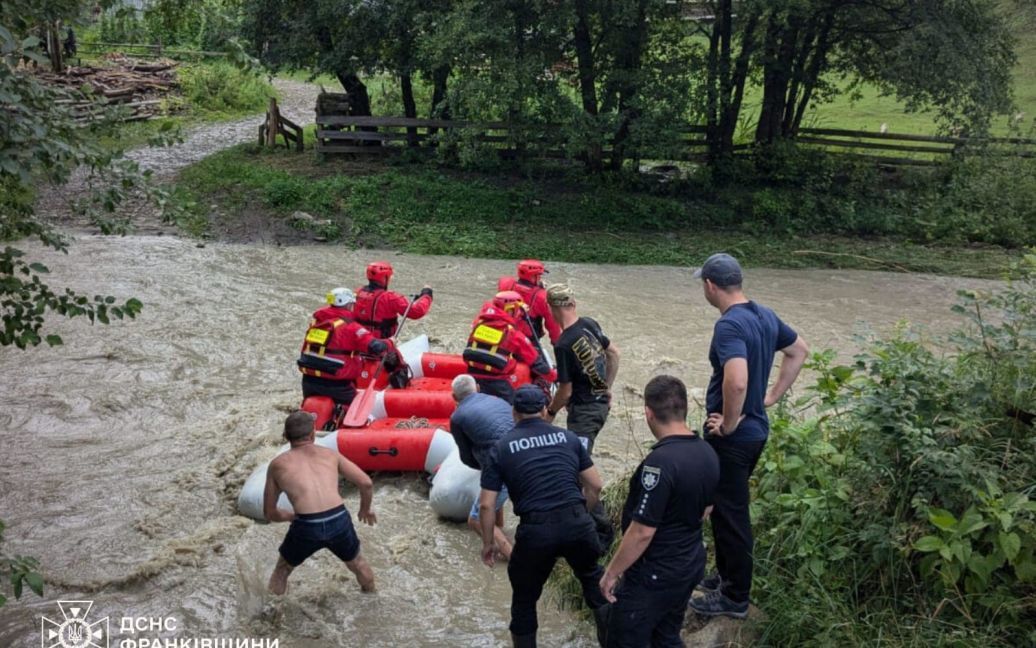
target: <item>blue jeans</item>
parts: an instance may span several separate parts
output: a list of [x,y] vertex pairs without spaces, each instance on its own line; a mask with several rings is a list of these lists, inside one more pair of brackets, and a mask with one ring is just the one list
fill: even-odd
[[[497,496],[495,506],[495,511],[499,511],[508,498],[508,492],[506,486],[503,486]],[[480,497],[476,496],[469,514],[469,518],[478,521],[480,517],[479,507],[480,503]]]

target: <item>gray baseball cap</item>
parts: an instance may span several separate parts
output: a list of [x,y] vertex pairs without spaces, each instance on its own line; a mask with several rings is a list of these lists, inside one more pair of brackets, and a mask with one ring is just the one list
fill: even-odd
[[735,258],[725,253],[718,253],[709,257],[701,267],[694,272],[693,277],[697,279],[707,279],[717,286],[724,287],[740,285],[743,279],[741,266]]

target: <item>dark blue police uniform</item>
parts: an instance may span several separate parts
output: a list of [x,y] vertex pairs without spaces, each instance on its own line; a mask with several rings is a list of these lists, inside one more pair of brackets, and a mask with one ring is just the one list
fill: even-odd
[[[481,485],[483,489],[499,492],[506,485],[520,521],[507,573],[513,589],[510,629],[517,639],[522,638],[532,646],[537,628],[536,604],[558,556],[566,560],[581,583],[585,600],[592,610],[607,604],[597,585],[604,571],[597,561],[602,552],[592,519],[587,511],[580,480],[580,473],[594,466],[587,450],[572,432],[549,424],[538,418],[520,420],[513,430],[498,441],[491,462],[482,468]],[[546,397],[538,387],[525,386],[515,393],[515,410],[522,413],[526,397],[531,399],[533,390],[540,393],[537,402],[528,404],[527,413],[533,413],[547,406]]]
[[627,648],[683,646],[679,633],[691,593],[704,575],[706,556],[702,540],[702,517],[707,506],[712,502],[719,478],[719,462],[713,449],[698,436],[674,435],[659,440],[632,475],[622,517],[622,528],[624,532],[633,521],[656,529],[650,544],[641,556],[625,573],[615,593],[617,601],[612,605],[606,644],[610,648]]

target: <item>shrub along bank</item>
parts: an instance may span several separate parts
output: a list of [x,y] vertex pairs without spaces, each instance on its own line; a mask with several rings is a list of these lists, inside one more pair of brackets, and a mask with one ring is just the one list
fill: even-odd
[[[772,413],[772,434],[753,478],[753,513],[756,548],[754,600],[767,616],[760,629],[764,645],[1016,646],[1036,644],[1036,379],[1036,254],[1029,254],[1016,266],[1014,282],[997,294],[962,292],[956,310],[970,318],[970,324],[946,340],[926,340],[906,325],[891,337],[874,340],[852,365],[833,366],[834,352],[815,353],[809,366],[818,377],[797,402],[785,402]],[[580,606],[579,586],[567,570],[557,570],[553,581],[565,604]],[[604,498],[616,520],[629,476],[612,480]]]
[[[498,257],[531,256],[581,262],[684,264],[717,249],[725,249],[752,264],[779,267],[823,266],[932,272],[1000,277],[1020,246],[1036,243],[1036,161],[990,157],[970,159],[948,169],[904,172],[892,175],[820,154],[773,150],[765,162],[743,160],[724,170],[722,183],[703,167],[665,178],[657,174],[618,174],[601,179],[589,178],[573,167],[466,169],[443,165],[317,159],[245,145],[217,154],[186,169],[181,175],[178,194],[189,215],[182,221],[193,234],[219,235],[244,214],[285,222],[298,209],[313,215],[316,221],[297,223],[323,239],[354,245],[388,247],[416,253]],[[220,204],[220,217],[199,207]]]

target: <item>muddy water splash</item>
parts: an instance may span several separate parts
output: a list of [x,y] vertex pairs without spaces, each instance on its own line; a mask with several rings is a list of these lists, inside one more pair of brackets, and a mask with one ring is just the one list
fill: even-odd
[[[0,435],[0,514],[8,523],[6,551],[40,556],[49,582],[45,601],[29,597],[0,609],[0,646],[35,646],[41,614],[54,616],[56,599],[91,599],[100,616],[174,616],[179,637],[271,637],[285,646],[380,646],[499,645],[507,640],[509,589],[504,568],[486,569],[478,559],[479,540],[465,527],[436,520],[426,502],[428,486],[419,476],[383,476],[376,481],[375,504],[379,525],[359,528],[364,553],[376,571],[380,593],[362,596],[351,575],[325,551],[294,572],[288,596],[276,601],[263,590],[286,526],[257,524],[236,515],[233,502],[250,470],[275,454],[284,413],[299,403],[299,381],[293,362],[308,315],[333,284],[359,285],[364,264],[375,255],[331,247],[283,248],[195,244],[165,237],[106,238],[83,236],[66,256],[27,246],[52,269],[55,283],[93,292],[140,297],[146,306],[138,320],[106,327],[54,320],[67,345],[30,351],[0,349]],[[699,389],[707,383],[706,347],[715,316],[685,269],[551,264],[551,279],[572,283],[584,314],[595,316],[622,351],[618,407],[598,441],[598,462],[607,481],[638,460],[649,434],[639,417],[639,390],[653,373],[671,372]],[[884,331],[903,318],[944,330],[955,323],[949,311],[956,288],[986,285],[982,281],[860,272],[753,270],[747,276],[750,295],[780,312],[816,348],[835,347],[847,358],[855,348],[854,333],[869,327]],[[425,280],[435,286],[435,304],[428,318],[408,325],[403,336],[427,332],[438,349],[458,352],[473,316],[501,273],[512,271],[514,262],[392,255],[398,289],[415,292]],[[542,645],[590,646],[591,627],[549,604],[540,604]],[[355,511],[357,494],[346,490],[346,503]]]

